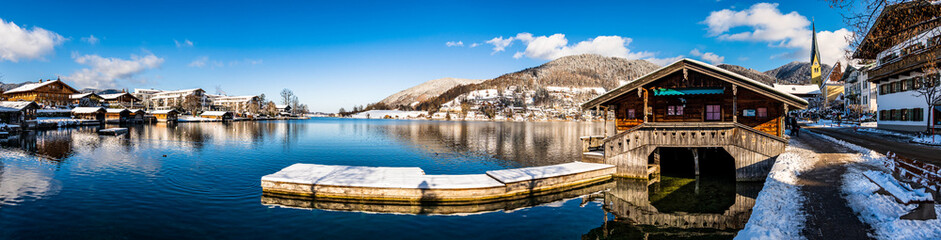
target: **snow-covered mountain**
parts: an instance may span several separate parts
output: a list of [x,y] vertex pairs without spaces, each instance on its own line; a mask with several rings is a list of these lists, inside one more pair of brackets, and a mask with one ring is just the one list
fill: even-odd
[[479,83],[485,81],[483,80],[452,78],[441,78],[428,81],[423,83],[401,91],[387,97],[380,102],[392,107],[396,107],[404,105],[410,105],[416,102],[420,102],[437,96],[446,91],[456,86]]

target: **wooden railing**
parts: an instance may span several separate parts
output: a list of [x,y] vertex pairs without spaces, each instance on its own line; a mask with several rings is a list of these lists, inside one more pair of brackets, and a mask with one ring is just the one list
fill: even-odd
[[885,155],[890,161],[885,163],[886,167],[892,170],[895,175],[905,181],[917,183],[932,190],[937,191],[941,190],[941,167],[901,157],[890,152]]
[[887,77],[890,77],[894,74],[913,70],[917,70],[916,68],[932,60],[936,60],[941,58],[941,47],[932,47],[934,48],[910,55],[902,56],[900,59],[879,65],[879,66],[868,71],[869,79],[876,80]]
[[721,147],[731,145],[736,146],[767,155],[774,155],[775,149],[782,148],[786,145],[787,140],[783,138],[760,131],[743,124],[730,122],[694,122],[660,123],[648,122],[604,139],[605,158],[630,151],[648,145],[653,145],[659,147]]

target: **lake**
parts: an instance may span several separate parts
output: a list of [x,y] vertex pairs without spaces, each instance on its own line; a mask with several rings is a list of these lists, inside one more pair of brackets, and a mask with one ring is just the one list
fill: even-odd
[[[378,205],[281,198],[261,195],[260,178],[295,163],[422,168],[426,174],[477,174],[489,170],[558,164],[581,160],[580,136],[599,135],[604,131],[601,123],[560,122],[455,122],[318,118],[307,120],[216,123],[159,124],[131,126],[128,134],[117,136],[96,135],[97,126],[30,132],[0,143],[0,239],[187,238],[257,239],[261,238],[426,239],[555,239],[660,237],[666,239],[691,237],[730,238],[744,225],[761,184],[739,184],[722,177],[663,176],[659,182],[619,179],[568,192],[511,202],[469,206],[422,206]],[[698,215],[713,221],[694,226],[676,220]],[[701,199],[690,204],[686,199]]]

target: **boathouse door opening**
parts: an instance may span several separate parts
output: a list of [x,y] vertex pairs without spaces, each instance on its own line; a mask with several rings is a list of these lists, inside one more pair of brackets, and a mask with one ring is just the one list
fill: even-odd
[[694,178],[698,176],[723,179],[727,178],[734,182],[735,178],[735,159],[727,152],[723,148],[717,147],[683,148],[685,147],[659,147],[648,158],[648,164],[657,166],[660,170],[660,174],[667,176],[690,178]]

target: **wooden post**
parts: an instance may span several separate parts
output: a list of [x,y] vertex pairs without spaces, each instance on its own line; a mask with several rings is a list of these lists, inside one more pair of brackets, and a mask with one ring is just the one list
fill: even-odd
[[643,89],[644,105],[644,114],[643,121],[645,124],[648,120],[648,93],[646,89]]
[[783,104],[783,114],[780,121],[779,122],[779,129],[778,127],[779,133],[779,137],[784,137],[784,133],[785,119],[787,119],[788,113],[788,106],[787,104]]
[[608,129],[607,123],[608,115],[607,117],[608,111],[607,106],[605,106],[604,109],[603,117],[604,119],[604,124],[603,137],[606,138],[607,138],[607,127]]
[[699,167],[698,148],[691,148],[694,159],[695,175],[698,177],[700,174]]
[[737,85],[732,85],[733,99],[733,114],[732,112],[733,118],[733,122],[737,123],[737,111],[738,113],[737,106]]

